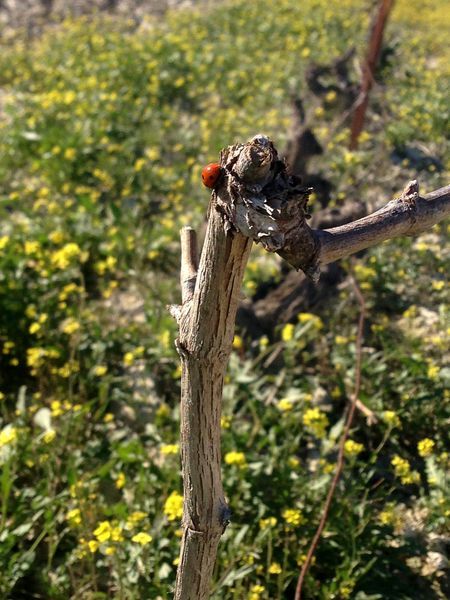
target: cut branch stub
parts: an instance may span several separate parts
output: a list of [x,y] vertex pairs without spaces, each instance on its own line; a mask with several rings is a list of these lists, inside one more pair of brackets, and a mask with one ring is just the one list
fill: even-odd
[[269,252],[277,252],[297,269],[301,269],[315,280],[318,274],[317,262],[318,254],[318,244],[306,221],[310,216],[307,211],[307,205],[310,189],[303,186],[299,178],[288,174],[286,164],[278,158],[278,154],[272,143],[266,136],[257,135],[250,142],[229,147],[221,152],[221,160],[224,176],[220,188],[213,193],[213,202],[217,209],[224,215],[226,228],[237,231],[259,243]]

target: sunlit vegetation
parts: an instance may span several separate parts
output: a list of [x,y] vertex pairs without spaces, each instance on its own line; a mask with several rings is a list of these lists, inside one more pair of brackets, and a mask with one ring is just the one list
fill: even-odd
[[[216,158],[221,147],[263,131],[283,147],[291,120],[291,93],[303,94],[305,70],[311,61],[329,62],[353,45],[363,57],[371,3],[354,0],[281,0],[270,2],[236,0],[201,10],[182,10],[137,24],[100,17],[63,22],[30,43],[18,32],[1,44],[0,59],[0,596],[19,599],[31,590],[40,598],[168,598],[173,585],[179,547],[182,500],[178,440],[179,368],[174,343],[176,327],[165,306],[178,300],[179,227],[187,223],[201,228],[209,196],[200,181],[201,166]],[[353,270],[366,299],[369,315],[365,333],[361,399],[379,418],[371,427],[360,414],[346,446],[348,461],[307,583],[308,597],[324,599],[428,599],[446,597],[440,570],[429,565],[430,540],[442,534],[450,516],[448,488],[449,349],[447,224],[443,224],[417,239],[389,242],[353,261]],[[350,287],[343,287],[320,314],[300,313],[296,321],[254,341],[237,331],[225,392],[223,419],[224,484],[233,515],[219,550],[214,599],[290,599],[333,472],[345,404],[353,388],[357,304]],[[348,130],[337,125],[340,115],[332,94],[324,105],[308,105],[308,114],[325,151],[316,166],[334,183],[332,203],[337,206],[350,199],[388,200],[416,176],[426,192],[447,183],[448,48],[439,29],[445,1],[398,1],[385,37],[390,53],[383,67],[381,84],[373,89],[371,110],[358,152],[347,150]],[[280,259],[255,248],[245,278],[245,292],[251,299],[261,282],[281,279]],[[391,154],[408,143],[436,159],[419,166],[407,158],[394,164]],[[123,295],[143,303],[138,315],[117,308]],[[279,361],[267,367],[266,360],[279,346]]]

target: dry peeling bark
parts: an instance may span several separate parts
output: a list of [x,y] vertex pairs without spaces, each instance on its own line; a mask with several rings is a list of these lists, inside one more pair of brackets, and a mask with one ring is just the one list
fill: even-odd
[[270,251],[280,250],[290,238],[293,229],[301,227],[305,220],[308,191],[302,188],[298,179],[287,175],[284,163],[280,161],[271,142],[265,136],[257,136],[248,143],[230,147],[221,153],[223,173],[219,187],[212,194],[206,235],[197,274],[195,278],[195,242],[189,230],[183,231],[183,261],[182,272],[183,306],[171,311],[178,319],[180,330],[177,343],[182,365],[181,439],[184,500],[183,535],[175,594],[177,600],[201,600],[207,598],[219,540],[229,520],[230,512],[225,500],[221,479],[220,422],[223,379],[232,344],[236,314],[242,281],[253,238]]
[[184,491],[183,534],[175,591],[175,600],[202,600],[207,599],[219,541],[228,523],[230,516],[221,481],[220,421],[223,380],[232,345],[237,307],[245,268],[253,241],[260,243],[269,251],[278,253],[298,269],[302,269],[312,279],[318,279],[320,265],[347,255],[397,235],[414,234],[429,227],[450,213],[450,186],[423,198],[419,198],[417,182],[409,184],[400,198],[389,203],[384,209],[348,225],[323,231],[311,229],[308,225],[307,205],[309,192],[297,177],[289,175],[270,140],[259,134],[247,143],[229,147],[221,153],[222,176],[211,196],[207,230],[198,270],[194,232],[188,228],[182,232],[182,261],[181,278],[183,305],[170,309],[180,325],[177,346],[182,366],[181,397],[181,448]]

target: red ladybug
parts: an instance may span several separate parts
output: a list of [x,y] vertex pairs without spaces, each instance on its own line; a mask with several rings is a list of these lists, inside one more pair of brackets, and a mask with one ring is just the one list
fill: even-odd
[[219,163],[210,163],[203,168],[202,173],[202,181],[205,186],[209,188],[214,188],[216,185],[222,172],[222,169]]

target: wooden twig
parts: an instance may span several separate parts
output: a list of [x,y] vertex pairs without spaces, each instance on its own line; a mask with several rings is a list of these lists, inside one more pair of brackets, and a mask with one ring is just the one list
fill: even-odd
[[[260,232],[265,238],[264,219],[254,210],[253,203],[262,200],[261,188],[271,183],[276,172],[272,167],[278,157],[268,138],[258,136],[246,144],[231,147],[222,152],[221,160],[223,172],[222,183],[212,194],[208,225],[192,298],[189,286],[184,289],[177,344],[182,366],[181,393],[181,452],[184,494],[183,535],[175,591],[175,600],[204,600],[208,598],[210,583],[219,541],[229,520],[230,512],[226,503],[221,482],[220,415],[224,374],[232,345],[236,312],[245,268],[252,244],[251,238],[237,231],[236,221],[248,223],[261,217]],[[182,286],[192,278],[196,262],[192,259],[193,235],[184,229]],[[304,192],[298,192],[301,199]]]
[[214,208],[211,212],[197,276],[197,282],[189,311],[183,313],[180,322],[180,333],[177,345],[182,365],[181,396],[181,451],[184,488],[183,535],[176,583],[175,600],[202,600],[207,598],[219,540],[229,520],[229,511],[224,496],[221,479],[220,419],[223,378],[231,348],[238,300],[242,280],[252,241],[240,234],[227,235],[221,215]]
[[194,292],[198,266],[198,258],[197,239],[195,230],[190,227],[185,227],[180,231],[181,251],[181,258],[180,281],[182,300],[183,304],[192,299]]
[[[315,248],[315,255],[314,260],[316,265],[325,264],[335,261],[387,240],[398,237],[417,235],[427,230],[450,215],[450,185],[439,189],[421,197],[417,181],[411,181],[406,187],[400,197],[391,201],[379,210],[367,216],[342,226],[323,230],[309,230],[308,235],[313,237]],[[306,253],[300,252],[298,246],[293,249],[284,250],[277,252],[296,268],[303,268],[306,263],[311,270],[311,253],[307,248]],[[297,235],[303,235],[303,231],[299,231]]]
[[355,150],[358,145],[358,139],[363,129],[366,111],[368,104],[370,91],[373,85],[376,67],[379,61],[382,45],[384,31],[394,0],[380,0],[380,3],[375,21],[372,30],[367,55],[362,68],[362,80],[360,92],[358,97],[353,115],[350,132],[350,142],[349,146],[350,150]]
[[344,429],[340,440],[336,468],[330,485],[316,532],[312,540],[307,553],[305,561],[302,566],[297,583],[295,595],[295,600],[301,600],[301,597],[304,581],[324,528],[326,524],[330,508],[344,465],[345,443],[347,441],[355,412],[361,384],[361,373],[362,351],[363,331],[366,311],[364,299],[358,286],[355,279],[352,277],[354,291],[360,306],[360,311],[355,349],[355,375],[354,390],[346,417]]

